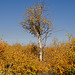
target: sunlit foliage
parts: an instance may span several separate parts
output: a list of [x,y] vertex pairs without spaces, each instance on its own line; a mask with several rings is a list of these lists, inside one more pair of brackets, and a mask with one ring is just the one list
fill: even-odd
[[[40,63],[39,58],[39,50],[37,45],[34,44],[36,43],[28,44],[27,46],[23,46],[19,44],[15,44],[11,46],[7,44],[7,43],[2,40],[2,37],[0,40],[0,75],[40,75],[38,74],[43,75],[74,75],[75,73],[75,38],[73,37],[71,37],[69,41],[65,42],[58,42],[56,37],[53,41],[55,41],[49,46],[44,49],[46,49],[45,56],[46,54],[45,59],[45,61],[41,61]],[[68,35],[69,37],[69,34]]]

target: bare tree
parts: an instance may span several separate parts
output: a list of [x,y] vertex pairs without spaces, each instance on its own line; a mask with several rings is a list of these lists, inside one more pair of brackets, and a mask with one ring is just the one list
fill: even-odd
[[[45,3],[37,3],[39,4],[35,4],[29,8],[27,6],[25,14],[23,17],[24,17],[24,21],[20,22],[20,23],[24,29],[30,31],[28,32],[35,36],[38,40],[39,49],[40,53],[40,61],[42,61],[42,42],[45,41],[44,44],[44,46],[46,46],[46,42],[48,37],[52,34],[53,28],[52,22],[51,18],[48,19],[46,14],[45,16],[46,6],[43,4]],[[44,51],[44,58],[45,56],[45,49]]]

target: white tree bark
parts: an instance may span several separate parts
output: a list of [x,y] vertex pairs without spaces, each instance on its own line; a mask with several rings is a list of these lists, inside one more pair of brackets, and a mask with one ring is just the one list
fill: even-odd
[[38,41],[39,45],[40,55],[40,61],[42,61],[42,48],[41,41],[41,37],[39,35]]

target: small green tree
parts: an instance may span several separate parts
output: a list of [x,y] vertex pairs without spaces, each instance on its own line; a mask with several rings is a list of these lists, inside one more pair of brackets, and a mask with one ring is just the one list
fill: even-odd
[[[39,49],[40,53],[40,61],[42,61],[42,43],[44,40],[44,46],[46,46],[46,42],[48,37],[52,34],[53,28],[51,17],[50,19],[47,18],[47,14],[46,16],[44,15],[46,10],[44,3],[37,3],[39,4],[35,4],[29,8],[27,6],[26,11],[24,17],[24,21],[20,22],[20,23],[24,29],[30,31],[28,32],[35,36],[38,40]],[[45,49],[44,51],[44,58],[45,56]]]

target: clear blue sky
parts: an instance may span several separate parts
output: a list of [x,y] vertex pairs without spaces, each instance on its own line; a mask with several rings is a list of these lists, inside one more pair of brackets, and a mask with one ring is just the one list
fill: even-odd
[[[19,23],[20,20],[21,22],[23,18],[22,15],[23,15],[25,11],[25,7],[27,6],[31,6],[34,2],[38,2],[41,0],[0,0],[0,38],[3,34],[3,38],[6,42],[7,40],[7,43],[11,45],[15,43],[17,42],[15,41],[17,41],[22,44],[23,42],[25,45],[31,42],[35,42],[33,41],[37,42],[37,39],[30,35],[30,34],[26,32],[25,33],[23,29]],[[52,36],[48,38],[47,44],[49,44],[54,37],[57,37],[60,41],[64,40],[63,41],[67,40],[67,38],[64,34],[68,33],[73,34],[74,37],[75,35],[75,0],[46,0],[46,4],[49,8],[48,7],[48,12],[51,12],[52,14],[52,18],[55,19],[55,22],[53,23],[55,28],[57,29],[55,30],[63,30],[61,31],[60,31],[51,35]],[[24,32],[24,35],[23,33]]]

